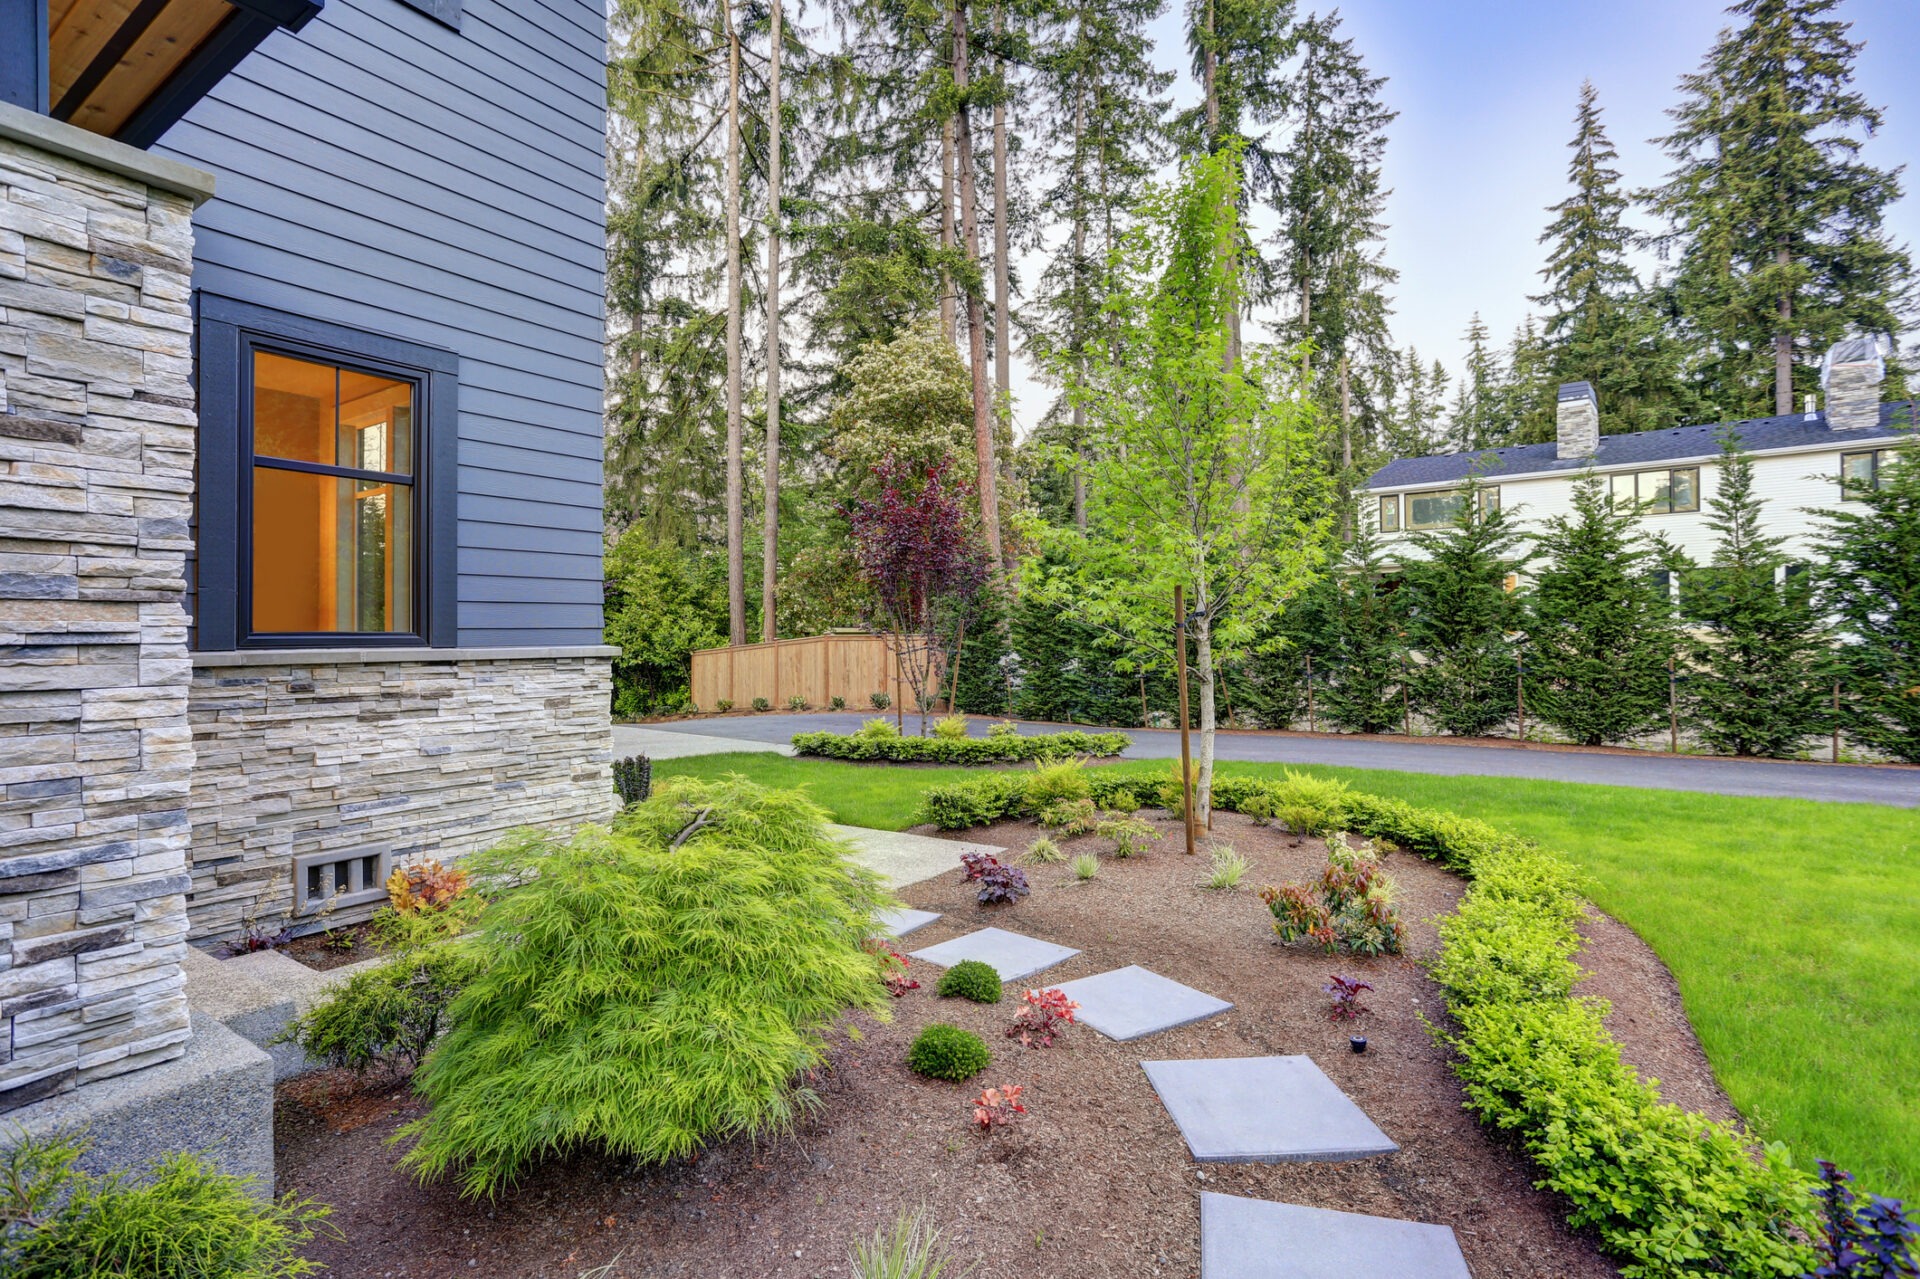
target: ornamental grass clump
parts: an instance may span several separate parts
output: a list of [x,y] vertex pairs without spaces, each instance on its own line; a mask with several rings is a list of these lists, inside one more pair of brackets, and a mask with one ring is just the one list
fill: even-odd
[[943,997],[960,997],[982,1004],[999,1003],[1002,997],[1002,982],[996,970],[984,962],[975,960],[963,960],[944,972],[936,988],[937,994]]
[[983,1040],[973,1033],[951,1025],[935,1023],[924,1028],[909,1047],[908,1062],[910,1069],[924,1076],[949,1082],[962,1082],[980,1073],[991,1063],[991,1054]]
[[469,1197],[494,1193],[543,1159],[586,1149],[650,1164],[688,1155],[712,1141],[781,1133],[817,1101],[803,1081],[825,1061],[825,1032],[850,1009],[886,1016],[878,959],[862,946],[887,898],[874,875],[850,863],[827,829],[826,814],[799,792],[768,789],[733,775],[711,783],[677,778],[616,818],[613,828],[586,827],[564,844],[526,835],[468,860],[478,877],[498,889],[472,944],[485,965],[448,1008],[449,1029],[415,1075],[415,1089],[433,1104],[430,1114],[401,1130],[414,1143],[401,1162],[422,1180],[454,1176]]

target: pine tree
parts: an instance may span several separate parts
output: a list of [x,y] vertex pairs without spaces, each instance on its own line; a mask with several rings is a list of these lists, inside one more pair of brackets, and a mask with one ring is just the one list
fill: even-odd
[[1719,535],[1710,566],[1684,569],[1689,628],[1697,637],[1687,647],[1690,670],[1685,687],[1688,721],[1711,751],[1737,755],[1790,756],[1808,736],[1827,724],[1827,666],[1831,650],[1805,589],[1783,578],[1788,566],[1783,539],[1765,534],[1763,505],[1753,491],[1753,465],[1732,432],[1723,435],[1717,487],[1706,523]]
[[1680,352],[1627,258],[1636,236],[1624,219],[1631,202],[1622,188],[1617,153],[1606,132],[1593,84],[1582,83],[1568,170],[1571,193],[1550,210],[1556,215],[1539,239],[1550,247],[1542,275],[1546,288],[1531,300],[1543,309],[1541,376],[1527,387],[1517,437],[1521,442],[1544,442],[1553,439],[1556,387],[1563,382],[1585,380],[1593,386],[1603,412],[1603,429],[1609,433],[1660,429],[1695,420],[1701,406],[1681,375]]
[[1414,708],[1444,732],[1462,736],[1481,736],[1516,713],[1515,648],[1509,637],[1522,623],[1521,600],[1507,588],[1507,577],[1525,563],[1518,534],[1501,508],[1481,501],[1485,491],[1477,482],[1464,485],[1453,524],[1442,529],[1412,535],[1418,555],[1407,559],[1403,571],[1408,619],[1408,645],[1415,657],[1408,674]]
[[1606,481],[1590,473],[1575,481],[1571,513],[1548,518],[1534,545],[1542,561],[1532,584],[1528,607],[1526,689],[1530,710],[1578,743],[1594,746],[1629,739],[1654,728],[1667,708],[1668,661],[1673,657],[1676,638],[1668,593],[1653,575],[1658,565],[1658,548],[1637,530],[1638,511],[1612,502]]
[[1328,676],[1318,695],[1327,720],[1342,730],[1375,734],[1400,727],[1403,719],[1402,683],[1406,665],[1406,619],[1402,593],[1391,588],[1372,512],[1361,511],[1341,561],[1329,578],[1329,613],[1323,659]]
[[1674,282],[1685,335],[1697,349],[1705,398],[1722,418],[1791,413],[1797,392],[1815,389],[1818,358],[1831,343],[1853,331],[1897,332],[1911,304],[1911,262],[1884,231],[1884,211],[1902,194],[1896,171],[1873,167],[1861,158],[1862,137],[1878,130],[1882,113],[1851,87],[1859,44],[1848,39],[1849,24],[1830,17],[1839,0],[1740,0],[1729,10],[1741,24],[1723,31],[1699,71],[1682,78],[1683,101],[1669,112],[1676,126],[1661,142],[1676,165],[1665,185],[1650,194],[1653,208],[1670,223],[1661,244],[1678,259]]
[[1882,468],[1878,488],[1852,493],[1858,508],[1824,512],[1818,604],[1847,641],[1838,649],[1842,673],[1844,728],[1853,740],[1905,762],[1920,763],[1920,443],[1910,439],[1897,449],[1892,463]]
[[1464,336],[1468,349],[1448,424],[1449,441],[1456,451],[1473,451],[1502,445],[1501,414],[1505,372],[1498,355],[1489,344],[1489,331],[1476,311]]

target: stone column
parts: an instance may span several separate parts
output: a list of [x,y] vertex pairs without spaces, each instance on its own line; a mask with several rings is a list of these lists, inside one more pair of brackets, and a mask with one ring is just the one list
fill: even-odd
[[189,801],[194,752],[186,707],[191,671],[184,600],[196,439],[191,367],[192,208],[213,191],[209,175],[0,103],[0,1112],[181,1055],[191,1034],[181,966],[187,928]]

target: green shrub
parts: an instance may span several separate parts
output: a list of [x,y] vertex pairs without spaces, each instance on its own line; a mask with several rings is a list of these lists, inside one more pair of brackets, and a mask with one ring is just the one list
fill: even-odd
[[918,817],[947,830],[965,829],[1021,815],[1025,807],[1025,777],[1017,773],[991,773],[975,778],[929,786],[922,794]]
[[846,699],[842,696],[834,695],[829,697],[828,708],[832,711],[844,711],[846,708]]
[[638,802],[647,798],[651,788],[651,760],[644,754],[614,760],[612,770],[614,787],[623,805]]
[[299,1255],[325,1226],[328,1207],[290,1195],[275,1199],[260,1197],[249,1180],[218,1172],[194,1155],[182,1153],[165,1157],[140,1181],[121,1173],[95,1178],[74,1167],[85,1147],[75,1139],[23,1137],[0,1157],[0,1273],[12,1279],[291,1279],[320,1272],[324,1266]]
[[1014,722],[1007,720],[1000,720],[989,726],[988,733],[988,738],[1004,738],[1019,736],[1018,727]]
[[823,1031],[850,1007],[886,1015],[877,959],[862,946],[887,899],[874,876],[846,861],[822,810],[798,792],[770,790],[734,776],[712,782],[676,779],[618,817],[612,830],[588,826],[564,844],[526,836],[469,859],[480,878],[502,887],[472,944],[486,964],[448,1008],[451,1026],[415,1075],[415,1088],[433,1104],[429,1114],[402,1131],[415,1142],[401,1162],[423,1179],[458,1173],[465,1194],[485,1195],[518,1178],[535,1160],[584,1148],[648,1163],[688,1155],[709,1141],[781,1131],[816,1099],[796,1082],[824,1061]]
[[811,708],[804,695],[795,694],[788,697],[786,703],[788,710],[797,713],[807,711]]
[[891,696],[881,690],[870,694],[869,699],[872,708],[879,711],[886,711],[891,705]]
[[275,1040],[296,1042],[311,1056],[362,1074],[380,1063],[395,1069],[416,1067],[440,1033],[448,1005],[481,968],[478,959],[461,943],[445,941],[396,956],[369,970],[357,973],[320,1003],[288,1025]]
[[769,699],[763,696],[752,698],[750,704],[752,709],[757,712],[766,712],[772,710],[772,705]]
[[952,1082],[962,1082],[978,1074],[991,1063],[991,1054],[984,1042],[975,1034],[951,1025],[936,1023],[923,1028],[909,1048],[908,1066],[917,1073],[932,1078]]
[[732,699],[721,698],[716,700],[716,710],[720,713],[726,713],[734,709],[735,703]]
[[956,713],[943,717],[934,724],[935,737],[948,740],[962,740],[968,737],[969,720],[965,715]]
[[1076,757],[1052,763],[1039,765],[1027,780],[1027,805],[1034,811],[1043,811],[1056,803],[1092,798],[1092,790],[1083,761]]
[[1259,894],[1273,916],[1273,931],[1285,945],[1304,940],[1322,947],[1329,954],[1340,952],[1368,956],[1400,953],[1404,938],[1404,927],[1391,903],[1394,887],[1379,869],[1378,857],[1371,849],[1357,852],[1348,846],[1344,834],[1335,834],[1328,840],[1328,866],[1317,881],[1262,889]]
[[942,997],[959,997],[983,1004],[998,1003],[1002,996],[1002,982],[996,970],[986,963],[975,960],[964,960],[949,968],[943,973],[936,987],[936,993]]
[[1074,800],[1059,800],[1040,810],[1039,819],[1043,825],[1065,837],[1071,837],[1092,833],[1099,824],[1099,815],[1090,797]]
[[874,717],[866,720],[853,736],[867,740],[892,740],[901,738],[899,730],[893,721],[884,717]]
[[1343,782],[1285,770],[1282,781],[1268,791],[1269,816],[1285,825],[1290,831],[1311,836],[1324,836],[1343,829],[1346,824],[1346,800],[1349,789]]
[[[1132,812],[1143,806],[1165,807],[1169,805],[1168,792],[1172,782],[1133,774],[1116,774],[1108,770],[1095,769],[1088,773],[1092,799],[1103,809],[1122,812]],[[1216,802],[1221,791],[1232,779],[1222,779],[1216,781]]]
[[1139,810],[1142,806],[1138,797],[1132,790],[1121,789],[1110,792],[1102,806],[1109,810],[1121,814],[1131,814]]
[[1097,825],[1094,832],[1100,838],[1110,840],[1113,845],[1113,856],[1122,860],[1144,852],[1149,843],[1158,841],[1161,837],[1158,831],[1147,821],[1131,816],[1108,814]]
[[921,762],[964,765],[1053,761],[1076,756],[1112,757],[1121,754],[1131,743],[1126,734],[1065,731],[1056,733],[1029,735],[992,735],[980,738],[936,736],[896,736],[890,739],[826,732],[797,733],[791,740],[797,754],[858,761]]

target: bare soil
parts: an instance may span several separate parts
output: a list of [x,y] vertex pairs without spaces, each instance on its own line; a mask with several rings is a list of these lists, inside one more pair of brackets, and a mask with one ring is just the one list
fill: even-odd
[[309,968],[321,971],[331,970],[385,954],[385,948],[377,944],[371,924],[365,922],[295,938],[283,948],[285,954]]
[[[1054,1048],[1026,1049],[1004,1035],[1023,989],[1011,984],[999,1005],[936,998],[937,967],[913,961],[921,986],[893,1003],[894,1019],[837,1039],[818,1114],[791,1139],[769,1144],[729,1143],[668,1166],[637,1168],[590,1156],[552,1164],[494,1203],[464,1201],[446,1186],[420,1187],[392,1167],[402,1150],[386,1140],[422,1107],[402,1083],[326,1074],[281,1085],[276,1123],[280,1188],[333,1203],[341,1237],[314,1250],[339,1279],[468,1276],[574,1279],[599,1266],[611,1278],[796,1279],[849,1274],[848,1245],[905,1209],[923,1208],[976,1276],[1051,1279],[1198,1275],[1198,1195],[1205,1190],[1451,1225],[1475,1276],[1577,1279],[1617,1274],[1589,1239],[1568,1229],[1557,1198],[1533,1188],[1526,1159],[1472,1121],[1428,1023],[1446,1024],[1438,992],[1422,967],[1438,946],[1433,921],[1458,902],[1462,881],[1407,853],[1387,856],[1410,932],[1407,955],[1366,961],[1280,947],[1256,888],[1319,874],[1325,847],[1222,813],[1214,834],[1253,863],[1238,891],[1204,889],[1207,858],[1182,855],[1177,822],[1156,821],[1168,837],[1140,858],[1105,861],[1093,882],[1075,883],[1064,865],[1027,866],[1033,895],[1009,907],[980,908],[955,874],[907,888],[907,903],[946,914],[900,947],[917,949],[990,923],[1079,948],[1082,954],[1034,979],[1051,985],[1134,963],[1235,1002],[1224,1016],[1123,1045],[1078,1025]],[[1399,1153],[1350,1163],[1196,1165],[1139,1066],[1143,1059],[1307,1053],[1398,1144]],[[1671,975],[1628,928],[1597,914],[1587,925],[1586,990],[1614,1002],[1610,1024],[1631,1062],[1660,1079],[1674,1101],[1732,1118],[1682,1012]],[[994,1064],[968,1086],[922,1080],[903,1065],[911,1036],[935,1019],[974,1029],[993,1046]],[[971,1102],[983,1084],[1022,1083],[1030,1113],[1022,1124],[984,1136],[972,1127]],[[1368,1016],[1334,1024],[1322,986],[1334,971],[1373,983]],[[954,836],[1022,850],[1040,833],[1031,823],[1004,823]],[[1092,836],[1062,842],[1067,854],[1104,846]],[[1364,1056],[1349,1051],[1350,1032],[1370,1038]]]

